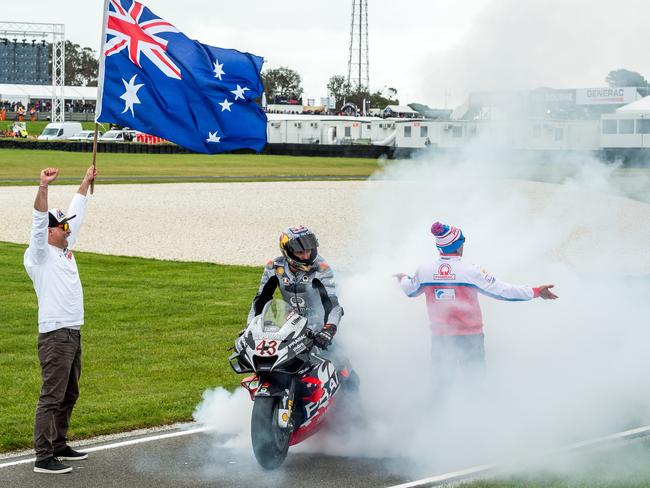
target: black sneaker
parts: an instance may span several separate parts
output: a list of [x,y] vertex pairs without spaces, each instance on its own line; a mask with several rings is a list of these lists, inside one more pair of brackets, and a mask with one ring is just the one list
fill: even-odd
[[53,456],[39,461],[36,461],[34,467],[33,471],[39,473],[55,474],[59,474],[68,473],[72,471],[72,467],[66,465],[60,462],[57,458]]
[[67,446],[62,450],[54,453],[55,457],[60,460],[71,461],[76,461],[83,460],[88,458],[88,454],[86,453],[76,451],[69,446]]

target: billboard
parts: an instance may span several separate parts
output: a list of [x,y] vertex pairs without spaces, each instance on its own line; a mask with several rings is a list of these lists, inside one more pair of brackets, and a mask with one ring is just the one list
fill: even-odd
[[49,60],[49,44],[43,41],[12,40],[4,38],[0,40],[0,83],[19,84],[32,84],[43,85],[52,83],[48,72]]
[[530,92],[530,100],[532,103],[545,104],[573,104],[575,100],[575,90],[569,89],[538,89]]
[[636,87],[603,87],[599,88],[594,88],[576,89],[576,105],[593,105],[616,104],[621,105],[630,103],[640,98]]

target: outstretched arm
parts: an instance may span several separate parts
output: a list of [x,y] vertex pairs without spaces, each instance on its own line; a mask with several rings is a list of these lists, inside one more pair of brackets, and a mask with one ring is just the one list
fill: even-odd
[[497,279],[478,266],[472,265],[467,275],[468,280],[471,284],[475,285],[482,294],[496,299],[510,301],[520,301],[531,300],[537,296],[537,290],[530,286],[513,284],[501,281]]
[[537,287],[534,288],[535,294],[535,295],[540,297],[543,299],[556,299],[559,297],[549,290],[555,286],[551,284],[552,285],[541,285]]
[[548,290],[555,285],[541,285],[537,287],[532,287],[507,283],[498,280],[493,276],[489,274],[478,266],[474,266],[473,271],[468,277],[473,284],[484,294],[493,298],[510,301],[530,300],[539,297],[546,299],[554,299],[558,297]]
[[393,275],[396,279],[405,294],[410,297],[414,297],[420,295],[423,291],[420,285],[417,271],[413,277],[401,272]]

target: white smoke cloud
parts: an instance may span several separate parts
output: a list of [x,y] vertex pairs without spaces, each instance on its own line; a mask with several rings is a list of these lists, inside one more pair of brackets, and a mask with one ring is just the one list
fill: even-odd
[[[391,165],[367,184],[358,204],[360,228],[344,234],[357,236],[339,256],[324,249],[337,274],[340,297],[346,313],[336,339],[346,349],[360,377],[366,424],[349,426],[319,434],[289,451],[386,458],[403,460],[390,465],[401,474],[411,476],[432,474],[534,453],[650,422],[650,378],[642,372],[650,371],[650,356],[645,353],[650,334],[647,324],[650,308],[647,298],[650,287],[650,205],[620,196],[641,191],[636,178],[625,178],[629,170],[609,167],[586,157],[546,163],[474,146],[455,159],[428,156]],[[432,397],[428,323],[423,296],[412,300],[404,296],[391,274],[401,271],[412,273],[419,264],[434,258],[436,252],[429,228],[435,219],[460,226],[467,237],[464,258],[482,265],[503,281],[533,285],[554,283],[560,300],[511,303],[481,298],[485,324],[488,375],[482,388],[469,394],[457,391],[445,410],[437,407]],[[232,393],[219,389],[206,394],[194,417],[227,437],[227,446],[249,450],[251,401],[242,389]],[[342,269],[336,265],[339,260],[354,264]],[[564,474],[564,464],[552,468]]]
[[232,392],[218,386],[214,389],[205,391],[201,402],[196,408],[193,416],[196,421],[205,426],[212,432],[214,444],[222,447],[236,449],[251,448],[250,435],[250,419],[253,404],[247,391],[242,388],[238,388]]
[[[360,373],[374,455],[402,455],[428,472],[464,467],[543,450],[642,424],[650,420],[650,378],[642,373],[650,369],[650,358],[645,352],[650,333],[648,326],[650,279],[650,205],[613,195],[631,193],[613,175],[626,174],[585,157],[540,169],[541,161],[523,160],[518,155],[492,151],[483,146],[471,148],[455,160],[427,157],[390,166],[379,181],[369,183],[363,203],[366,240],[353,244],[359,255],[358,266],[340,279],[341,299],[347,314],[338,339],[345,342]],[[482,389],[469,395],[457,393],[446,410],[435,409],[428,396],[430,375],[427,318],[423,296],[413,300],[404,296],[390,274],[401,271],[412,273],[418,264],[432,260],[437,252],[428,228],[435,219],[462,227],[466,236],[465,259],[481,264],[502,280],[533,285],[555,283],[560,300],[513,303],[481,299],[485,324],[488,375]],[[543,175],[559,183],[549,184],[510,178]]]

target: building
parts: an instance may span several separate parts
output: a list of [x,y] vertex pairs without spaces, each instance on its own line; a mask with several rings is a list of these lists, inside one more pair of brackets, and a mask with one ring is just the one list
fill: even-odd
[[280,114],[268,113],[267,137],[268,143],[326,144],[334,145],[349,144],[370,144],[372,140],[372,120],[378,120],[368,117],[338,116],[326,116],[299,114]]
[[623,106],[617,109],[615,113],[603,115],[601,123],[600,143],[600,147],[605,148],[650,148],[650,96],[649,96]]

